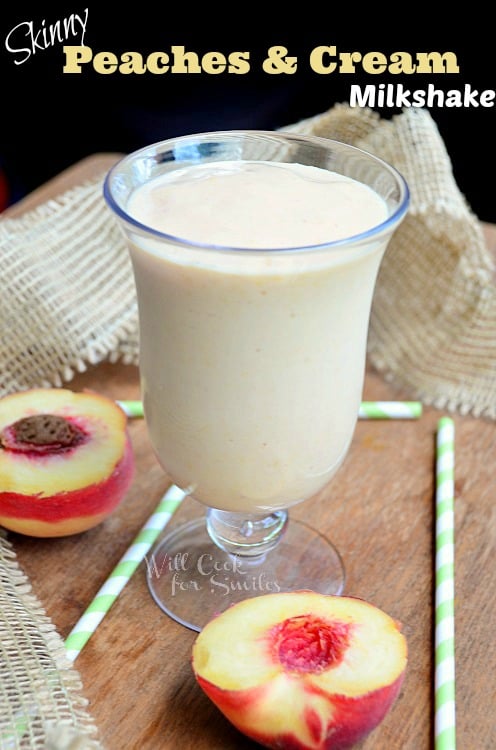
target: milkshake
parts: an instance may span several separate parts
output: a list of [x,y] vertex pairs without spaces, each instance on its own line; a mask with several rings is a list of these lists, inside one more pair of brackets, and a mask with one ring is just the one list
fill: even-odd
[[104,195],[126,238],[136,282],[140,324],[140,371],[146,422],[156,456],[170,479],[207,507],[205,515],[171,525],[154,549],[147,573],[148,588],[159,607],[179,623],[198,631],[215,615],[244,598],[270,592],[307,590],[336,595],[343,591],[345,576],[341,555],[321,530],[289,516],[288,507],[310,498],[329,482],[346,456],[354,431],[362,395],[369,316],[376,275],[387,243],[406,213],[409,188],[395,169],[369,153],[329,139],[271,131],[228,131],[184,136],[152,144],[123,158],[105,177]]
[[305,500],[326,485],[346,455],[353,434],[362,393],[369,314],[376,275],[390,233],[374,231],[391,213],[384,199],[368,185],[328,169],[311,165],[243,159],[227,159],[183,166],[165,172],[130,191],[124,211],[136,224],[127,231],[139,302],[142,393],[150,438],[161,465],[177,486],[190,489],[196,499],[213,508],[244,513],[268,513]]

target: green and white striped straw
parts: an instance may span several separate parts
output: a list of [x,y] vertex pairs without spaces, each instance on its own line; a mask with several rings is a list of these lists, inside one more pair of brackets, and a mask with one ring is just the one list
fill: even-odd
[[421,402],[413,401],[363,401],[359,409],[359,419],[416,419],[421,417],[423,411]]
[[124,412],[129,418],[141,418],[144,416],[143,405],[141,401],[135,400],[128,400],[122,401],[118,400],[116,403]]
[[444,417],[439,420],[436,438],[436,515],[435,562],[435,690],[434,738],[436,750],[455,750],[456,744],[455,677],[455,625],[454,526],[454,421],[448,417]]
[[65,641],[66,655],[70,661],[74,661],[109,610],[156,540],[179,506],[186,494],[176,486],[172,485],[162,498],[154,512],[137,535],[129,548],[118,563],[72,630]]
[[[359,419],[416,419],[421,417],[423,411],[421,402],[413,401],[365,401],[361,403],[358,415]],[[141,401],[117,401],[117,403],[129,418],[139,418],[144,416],[143,409],[143,405]]]

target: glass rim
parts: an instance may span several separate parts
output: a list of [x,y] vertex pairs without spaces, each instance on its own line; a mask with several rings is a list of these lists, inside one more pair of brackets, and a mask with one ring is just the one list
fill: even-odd
[[[349,245],[360,245],[392,231],[404,216],[409,208],[410,194],[408,183],[398,169],[385,160],[366,150],[338,140],[310,134],[300,134],[280,130],[236,129],[234,130],[218,130],[193,133],[169,138],[154,142],[124,155],[106,173],[103,185],[103,195],[108,205],[120,219],[145,235],[180,246],[195,250],[215,251],[225,253],[268,254],[301,253],[326,250],[345,247]],[[328,150],[334,146],[366,157],[380,166],[394,178],[399,188],[400,194],[397,207],[385,220],[362,232],[336,240],[315,244],[279,247],[246,247],[193,241],[157,230],[129,215],[125,209],[120,206],[113,194],[111,184],[114,178],[124,166],[142,157],[192,141],[227,140],[251,136],[267,138],[282,142],[312,144]]]

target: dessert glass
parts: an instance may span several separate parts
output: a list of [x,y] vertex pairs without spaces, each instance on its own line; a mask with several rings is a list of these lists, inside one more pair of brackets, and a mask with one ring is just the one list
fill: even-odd
[[[356,424],[364,380],[368,325],[376,276],[389,240],[408,210],[409,194],[405,180],[392,166],[363,150],[329,139],[280,132],[244,130],[196,134],[165,140],[125,156],[105,177],[104,196],[125,235],[136,280],[140,325],[140,374],[145,417],[153,449],[167,476],[190,496],[207,507],[206,516],[167,530],[148,562],[148,584],[155,600],[170,617],[197,631],[213,616],[240,598],[273,592],[306,589],[337,595],[344,589],[344,570],[340,554],[312,522],[312,497],[329,483],[347,455]],[[200,242],[155,228],[129,210],[131,197],[152,179],[193,166],[214,165],[228,161],[312,166],[344,176],[369,187],[385,203],[385,217],[365,230],[315,243],[311,241],[266,248],[213,243],[207,232]],[[308,502],[307,522],[288,520],[288,508],[300,502]],[[218,200],[209,214],[230,221]],[[359,199],[352,208],[359,215],[363,207]]]

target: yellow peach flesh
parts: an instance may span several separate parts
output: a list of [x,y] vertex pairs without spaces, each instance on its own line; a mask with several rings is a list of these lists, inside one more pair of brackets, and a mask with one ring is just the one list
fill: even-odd
[[[331,616],[328,602],[312,593],[299,592],[297,597],[293,594],[269,595],[242,602],[211,621],[195,643],[194,662],[203,678],[227,690],[246,690],[274,679],[279,673],[284,672],[282,665],[271,657],[267,634],[276,623],[307,613],[328,620]],[[359,599],[352,599],[352,608],[348,596],[333,599],[332,608],[332,619],[350,624],[350,642],[341,662],[331,668],[305,675],[306,682],[328,693],[340,692],[352,697],[377,688],[379,674],[383,685],[393,682],[406,664],[406,642],[392,619],[380,610]]]
[[396,622],[383,611],[361,599],[320,595],[314,591],[262,595],[234,605],[209,622],[197,638],[193,647],[192,666],[199,685],[226,717],[243,733],[265,747],[325,750],[349,748],[364,737],[380,723],[396,698],[402,684],[407,662],[407,643]]
[[[63,389],[36,389],[4,397],[0,403],[0,432],[9,425],[26,416],[50,413],[64,417],[75,418],[89,436],[88,441],[72,450],[70,462],[64,454],[48,454],[33,460],[31,455],[0,450],[0,475],[2,479],[2,491],[41,496],[67,492],[89,484],[97,483],[111,474],[124,452],[126,441],[126,416],[118,406],[108,399],[93,393],[76,393]],[[40,495],[40,487],[49,488],[44,490]]]

